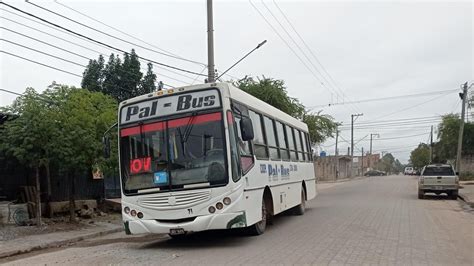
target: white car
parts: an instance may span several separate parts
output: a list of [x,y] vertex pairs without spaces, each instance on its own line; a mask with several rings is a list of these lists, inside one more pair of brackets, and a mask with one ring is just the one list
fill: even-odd
[[459,185],[459,178],[457,174],[454,170],[452,166],[447,164],[432,164],[424,167],[418,180],[418,198],[423,199],[425,193],[434,193],[439,196],[442,193],[446,193],[449,197],[453,199],[457,199],[458,195]]
[[412,168],[414,167],[405,167],[404,171],[404,175],[413,175],[415,172],[416,171]]

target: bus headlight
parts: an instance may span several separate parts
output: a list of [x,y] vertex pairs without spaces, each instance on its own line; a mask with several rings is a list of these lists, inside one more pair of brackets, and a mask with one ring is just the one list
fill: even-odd
[[135,217],[137,214],[138,213],[134,210],[131,210],[130,213],[131,216]]
[[230,205],[231,203],[231,199],[229,197],[225,197],[223,200],[223,203],[226,205]]
[[124,210],[125,213],[128,214],[130,213],[130,208],[129,207],[125,207]]
[[210,206],[208,209],[208,211],[212,214],[213,212],[214,214],[216,210],[214,206]]
[[224,206],[223,203],[219,202],[216,204],[216,208],[219,210],[223,209]]
[[142,219],[144,215],[143,214],[142,212],[138,212],[137,215],[138,218]]

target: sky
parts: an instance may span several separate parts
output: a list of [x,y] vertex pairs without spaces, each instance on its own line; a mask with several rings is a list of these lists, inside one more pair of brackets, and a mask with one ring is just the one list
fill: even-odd
[[[284,80],[289,94],[296,98],[312,111],[330,115],[340,123],[339,154],[346,154],[351,136],[349,127],[352,114],[364,114],[356,118],[354,131],[355,155],[370,149],[370,134],[380,134],[373,140],[373,153],[390,152],[403,163],[408,162],[410,151],[420,143],[428,141],[432,124],[436,129],[441,115],[460,112],[459,86],[465,82],[473,83],[473,3],[469,1],[448,2],[408,1],[307,1],[254,0],[250,1],[214,1],[214,37],[216,69],[221,73],[264,40],[268,42],[235,67],[222,79],[229,80],[246,76],[267,77]],[[207,44],[206,1],[38,1],[29,1],[66,17],[61,17],[26,2],[9,0],[3,2],[68,29],[126,51],[134,48],[141,57],[206,75],[203,64],[207,63]],[[82,73],[89,58],[96,59],[99,54],[109,55],[117,52],[92,42],[39,23],[37,19],[0,4],[0,50],[69,72],[65,73],[0,52],[0,89],[21,93],[29,86],[41,91],[53,82],[80,87]],[[202,76],[168,69],[155,65],[154,69],[161,81],[172,86],[181,86],[203,82]],[[335,138],[330,138],[319,146],[319,151],[335,154]],[[0,90],[0,106],[10,105],[16,96]],[[121,31],[117,31],[67,8],[70,7]],[[395,99],[354,103],[350,102],[403,95]],[[92,29],[99,30],[126,41],[107,36]],[[67,62],[38,52],[38,51],[71,61]],[[90,27],[81,26],[65,18],[72,19]],[[421,97],[404,95],[427,93]],[[38,50],[33,51],[20,45]]]

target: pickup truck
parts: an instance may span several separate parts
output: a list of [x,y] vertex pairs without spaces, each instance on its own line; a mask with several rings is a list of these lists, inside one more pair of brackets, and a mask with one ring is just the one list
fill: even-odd
[[431,164],[424,167],[418,179],[418,198],[423,199],[425,193],[434,193],[439,196],[442,193],[446,193],[449,197],[453,199],[457,199],[459,187],[459,178],[457,174],[454,170],[452,166],[447,164]]

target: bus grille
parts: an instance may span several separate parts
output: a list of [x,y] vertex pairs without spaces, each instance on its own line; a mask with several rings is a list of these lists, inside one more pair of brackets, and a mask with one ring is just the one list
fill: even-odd
[[144,197],[138,200],[138,204],[142,207],[159,210],[184,208],[199,204],[206,201],[210,199],[210,190],[206,191],[190,192],[190,191],[159,194],[156,194],[148,197]]

